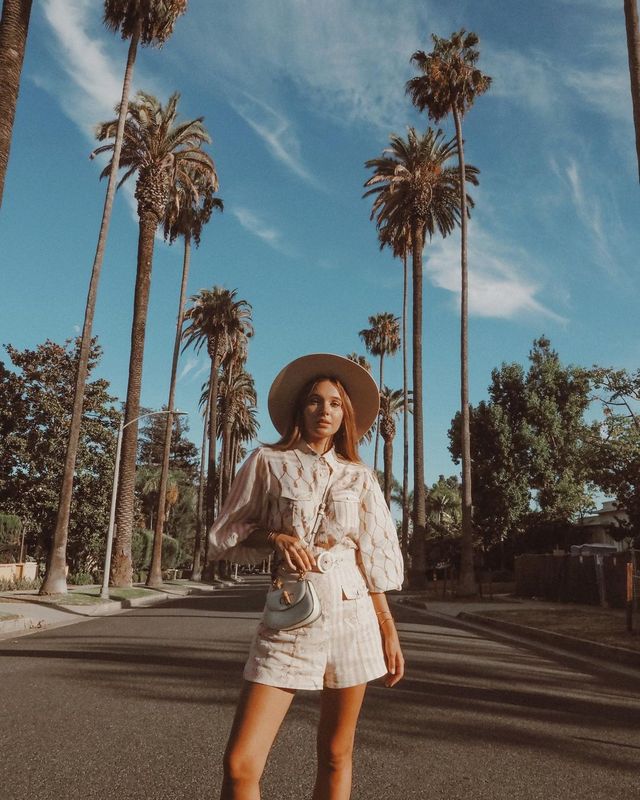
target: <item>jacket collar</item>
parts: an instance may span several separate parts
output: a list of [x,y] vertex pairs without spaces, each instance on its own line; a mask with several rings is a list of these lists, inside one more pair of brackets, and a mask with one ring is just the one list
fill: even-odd
[[333,447],[328,451],[321,455],[314,451],[302,438],[294,447],[296,454],[302,463],[309,463],[309,461],[324,459],[330,467],[332,470],[338,465],[338,461],[336,453]]

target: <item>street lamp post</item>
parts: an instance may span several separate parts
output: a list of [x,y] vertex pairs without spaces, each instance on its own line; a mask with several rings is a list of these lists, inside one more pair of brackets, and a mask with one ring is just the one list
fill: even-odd
[[115,515],[120,464],[120,458],[123,432],[125,427],[144,418],[152,416],[165,414],[182,415],[186,415],[186,412],[176,411],[162,410],[160,411],[150,412],[139,416],[125,424],[124,417],[120,417],[117,440],[111,502],[109,523],[105,555],[105,560],[101,599],[109,599],[109,579],[113,540],[115,525]]

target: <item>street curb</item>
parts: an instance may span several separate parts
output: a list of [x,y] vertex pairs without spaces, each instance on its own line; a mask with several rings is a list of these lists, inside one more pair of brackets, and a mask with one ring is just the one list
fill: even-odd
[[33,632],[82,621],[86,619],[113,615],[123,611],[139,608],[159,606],[176,599],[192,596],[206,596],[214,593],[214,588],[194,587],[185,591],[173,592],[164,592],[158,589],[158,594],[117,600],[113,599],[92,605],[60,605],[53,603],[41,604],[62,613],[67,612],[70,616],[68,621],[52,621],[38,620],[32,615],[18,615],[7,620],[0,619],[0,636],[11,633]]
[[461,611],[454,618],[474,623],[485,627],[492,628],[548,644],[568,651],[606,660],[612,660],[618,663],[638,668],[640,664],[640,653],[623,648],[591,642],[577,637],[572,637],[485,616],[475,613]]

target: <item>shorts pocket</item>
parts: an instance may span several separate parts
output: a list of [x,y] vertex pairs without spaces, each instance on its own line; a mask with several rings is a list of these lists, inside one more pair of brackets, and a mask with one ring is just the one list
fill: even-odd
[[362,576],[357,568],[351,569],[342,576],[340,581],[342,590],[343,599],[350,600],[356,600],[368,596],[368,589]]

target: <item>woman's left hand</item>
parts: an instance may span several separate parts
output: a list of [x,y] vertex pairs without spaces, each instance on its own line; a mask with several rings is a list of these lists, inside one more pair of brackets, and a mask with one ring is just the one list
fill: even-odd
[[381,631],[386,665],[388,671],[385,681],[385,686],[389,688],[394,686],[403,678],[405,666],[404,657],[401,648],[397,631],[393,619],[387,619],[381,626]]

